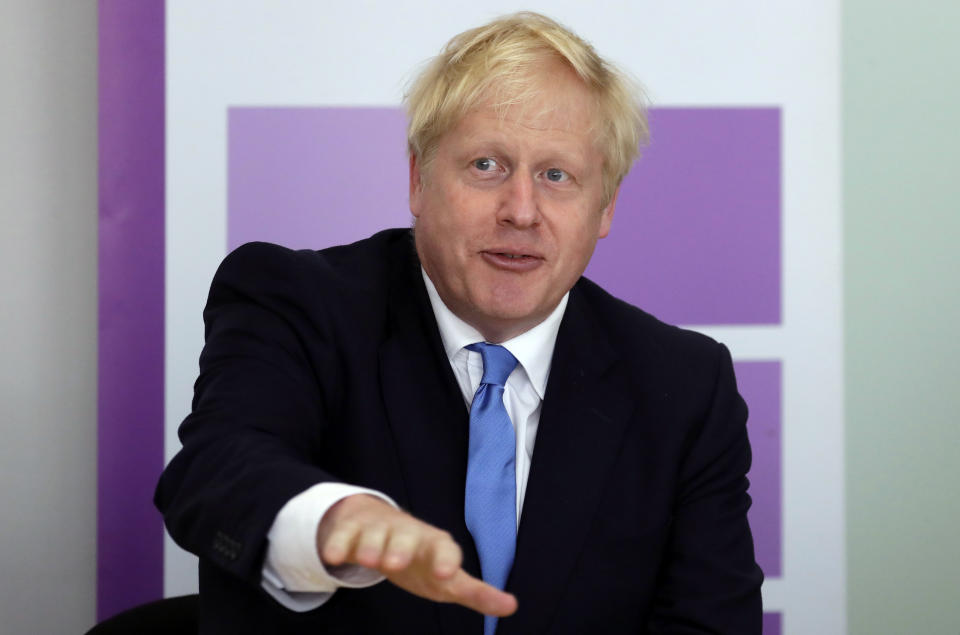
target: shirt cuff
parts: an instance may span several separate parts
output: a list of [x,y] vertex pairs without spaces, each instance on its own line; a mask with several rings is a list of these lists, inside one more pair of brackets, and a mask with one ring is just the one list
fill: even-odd
[[279,603],[289,609],[300,612],[311,610],[324,604],[337,589],[343,587],[358,588],[371,586],[385,579],[379,572],[357,565],[343,565],[326,569],[317,553],[316,536],[318,526],[325,513],[340,500],[354,494],[368,494],[381,499],[394,507],[398,507],[392,499],[377,491],[341,483],[319,483],[290,499],[279,511],[267,535],[268,546],[262,572],[262,587]]

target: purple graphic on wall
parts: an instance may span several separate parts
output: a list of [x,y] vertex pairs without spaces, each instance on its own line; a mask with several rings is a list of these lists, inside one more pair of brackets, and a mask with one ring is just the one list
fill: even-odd
[[781,613],[763,613],[762,630],[763,635],[781,635],[782,631],[782,617]]
[[408,226],[412,218],[408,205],[408,177],[404,112],[397,108],[231,108],[229,112],[228,199],[228,248],[252,241],[268,241],[294,248],[318,248],[349,243],[367,237],[384,228]]
[[[682,324],[775,324],[780,322],[780,120],[778,108],[701,108],[697,109],[655,109],[651,114],[653,140],[645,155],[623,183],[611,236],[601,241],[586,274],[618,296],[670,322]],[[228,246],[232,248],[249,241],[264,240],[298,248],[319,248],[363,238],[382,228],[409,225],[408,182],[403,112],[396,108],[230,108],[228,126]]]
[[118,2],[100,1],[98,8],[99,70],[99,122],[98,405],[97,618],[102,620],[135,605],[161,598],[163,591],[163,531],[161,518],[150,501],[163,463],[164,325],[164,1]]
[[782,445],[781,414],[781,363],[777,361],[735,362],[738,387],[749,408],[747,428],[753,454],[753,462],[748,477],[751,485],[749,491],[753,504],[748,514],[754,538],[757,561],[768,579],[782,576],[782,474],[781,467]]
[[678,324],[778,324],[781,318],[780,261],[780,117],[778,108],[699,108],[695,109],[655,109],[650,114],[652,140],[643,157],[623,182],[610,235],[600,242],[585,275],[601,282],[609,292],[654,314],[668,322]]

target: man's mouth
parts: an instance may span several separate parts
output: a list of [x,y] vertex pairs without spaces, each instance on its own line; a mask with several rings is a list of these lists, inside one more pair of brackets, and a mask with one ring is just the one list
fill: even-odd
[[481,252],[484,260],[495,267],[506,270],[516,272],[523,272],[531,270],[539,266],[544,261],[541,257],[533,254],[511,251],[490,250]]

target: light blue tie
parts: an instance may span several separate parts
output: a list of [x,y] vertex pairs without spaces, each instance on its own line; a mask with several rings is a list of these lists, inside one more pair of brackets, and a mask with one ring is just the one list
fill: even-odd
[[[516,522],[515,434],[513,426],[503,403],[504,385],[518,362],[509,351],[498,345],[478,343],[466,347],[481,354],[484,370],[480,386],[474,396],[470,412],[469,449],[465,496],[465,522],[473,537],[479,555],[483,580],[501,590],[505,587],[515,554]],[[493,635],[497,622],[497,617],[484,616],[484,635]]]

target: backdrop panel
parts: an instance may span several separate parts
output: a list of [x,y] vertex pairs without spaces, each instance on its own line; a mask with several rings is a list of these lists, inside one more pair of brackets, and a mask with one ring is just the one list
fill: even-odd
[[[758,0],[722,4],[698,0],[681,3],[617,3],[535,2],[532,7],[565,22],[646,83],[654,101],[652,146],[625,183],[611,237],[601,242],[588,274],[621,296],[663,318],[697,328],[727,343],[734,355],[741,389],[752,410],[748,428],[757,456],[751,476],[758,555],[768,575],[764,588],[768,633],[841,633],[844,629],[844,585],[838,154],[838,9],[835,1],[766,3]],[[409,225],[402,117],[398,108],[404,79],[454,33],[515,8],[502,0],[464,8],[437,1],[422,2],[415,13],[397,3],[368,1],[358,22],[353,5],[301,2],[168,1],[166,8],[166,159],[164,339],[152,339],[164,346],[165,453],[168,458],[177,450],[176,427],[188,411],[202,337],[200,315],[212,273],[229,248],[252,238],[314,248],[359,238],[383,227]],[[195,562],[166,541],[162,584],[169,595],[195,589]],[[119,433],[101,443],[132,443]]]
[[155,0],[133,3],[102,0],[99,5],[99,105],[98,414],[97,619],[103,619],[131,606],[158,598],[162,591],[163,532],[151,501],[158,471],[163,465],[164,143],[164,2]]

